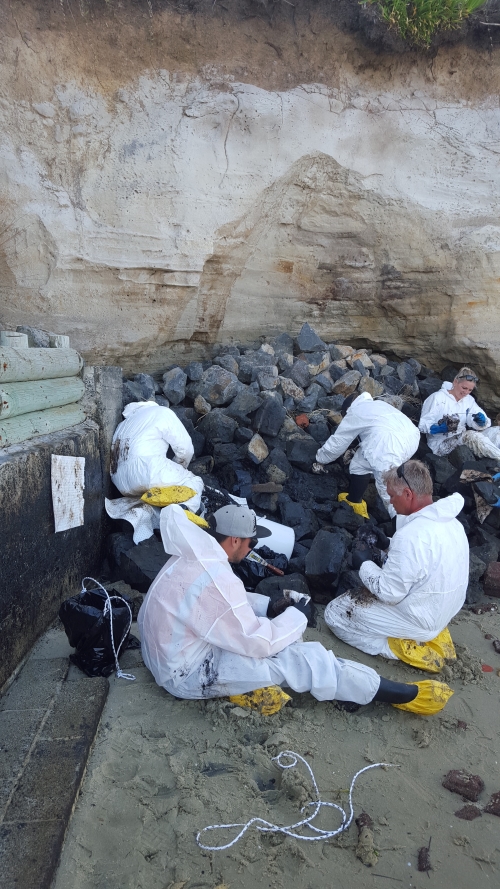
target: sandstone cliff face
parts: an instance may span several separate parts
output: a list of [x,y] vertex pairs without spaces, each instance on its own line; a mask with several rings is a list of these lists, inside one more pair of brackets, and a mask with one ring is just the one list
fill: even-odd
[[82,17],[77,2],[37,4],[1,1],[2,31],[0,121],[0,249],[1,327],[29,323],[68,335],[89,362],[122,363],[125,369],[156,371],[177,357],[200,354],[217,340],[251,339],[263,332],[296,331],[307,319],[328,339],[336,338],[412,355],[437,368],[451,361],[472,363],[495,387],[500,343],[496,315],[500,277],[498,53],[457,46],[439,49],[433,56],[377,54],[335,25],[332,3],[303,2],[280,10],[280,18],[255,15],[255,3],[199,4],[192,14],[170,4],[118,4]]

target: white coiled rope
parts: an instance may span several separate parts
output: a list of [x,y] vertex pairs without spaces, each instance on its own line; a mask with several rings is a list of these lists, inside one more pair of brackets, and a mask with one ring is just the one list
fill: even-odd
[[[259,817],[255,817],[244,823],[210,825],[199,831],[196,837],[196,842],[201,849],[209,851],[222,851],[235,845],[253,824],[261,832],[281,833],[298,840],[314,841],[330,839],[347,830],[351,824],[354,816],[352,801],[353,788],[358,777],[363,773],[371,769],[381,767],[400,767],[396,764],[384,763],[377,763],[364,767],[355,774],[350,785],[348,802],[350,812],[349,817],[343,808],[338,804],[321,801],[318,787],[312,770],[307,761],[297,753],[287,750],[280,753],[271,760],[284,770],[295,767],[300,759],[309,772],[315,793],[316,799],[305,804],[301,809],[301,813],[309,807],[314,807],[312,814],[296,823],[286,826],[275,825]],[[322,807],[330,807],[338,810],[342,815],[342,823],[339,828],[329,831],[316,827],[312,823]],[[207,831],[236,829],[241,828],[236,836],[227,844],[216,846],[207,845],[201,842],[200,837]],[[305,827],[313,831],[316,835],[309,836],[296,831]],[[285,756],[291,761],[287,765],[284,760]]]
[[[122,646],[130,630],[132,622],[132,612],[129,605],[125,599],[117,595],[109,596],[108,592],[103,585],[92,577],[87,576],[82,579],[82,593],[88,591],[85,585],[85,581],[88,580],[95,584],[104,592],[106,599],[104,606],[103,615],[105,617],[109,614],[110,633],[112,649],[115,661],[115,668],[117,677],[134,682],[136,678],[133,674],[124,673],[119,666],[118,656]],[[127,608],[129,613],[129,621],[117,649],[115,647],[113,626],[112,613],[112,600],[118,600],[124,604]]]

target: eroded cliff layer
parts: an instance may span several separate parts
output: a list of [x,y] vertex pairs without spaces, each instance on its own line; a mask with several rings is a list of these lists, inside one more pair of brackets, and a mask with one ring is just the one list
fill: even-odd
[[101,2],[1,2],[0,253],[1,327],[28,323],[68,335],[88,361],[153,371],[182,355],[198,355],[210,344],[286,329],[294,334],[307,319],[325,336],[413,355],[434,367],[466,360],[495,385],[500,342],[495,323],[500,275],[500,229],[498,207],[500,125],[498,52],[493,45],[448,44],[430,53],[377,51],[348,28],[349,3],[332,1],[268,4],[250,0],[231,3]]

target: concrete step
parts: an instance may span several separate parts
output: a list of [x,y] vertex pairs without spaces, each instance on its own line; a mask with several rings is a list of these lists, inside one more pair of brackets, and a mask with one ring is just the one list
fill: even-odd
[[49,889],[56,869],[65,834],[79,790],[107,696],[110,682],[104,678],[89,678],[69,663],[68,656],[71,650],[60,630],[49,630],[36,645],[22,669],[0,700],[0,871],[3,885],[12,889]]

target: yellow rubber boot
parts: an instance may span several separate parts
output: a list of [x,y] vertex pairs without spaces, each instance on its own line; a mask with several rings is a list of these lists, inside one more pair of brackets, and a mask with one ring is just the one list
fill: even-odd
[[416,697],[413,701],[403,704],[391,704],[395,708],[424,716],[433,715],[441,711],[444,707],[449,699],[454,693],[450,687],[444,683],[433,680],[425,680],[410,684],[418,686],[418,692]]
[[398,659],[419,669],[434,673],[439,673],[445,665],[445,660],[456,660],[456,651],[449,631],[446,627],[438,636],[426,643],[419,643],[408,639],[388,638],[388,644],[392,652]]
[[338,501],[348,503],[356,514],[366,519],[370,519],[369,518],[368,510],[366,501],[362,500],[361,502],[357,503],[348,500],[348,494],[345,492],[338,495]]
[[292,698],[278,686],[269,686],[245,694],[229,696],[229,701],[241,707],[251,709],[257,711],[264,716],[272,715],[280,711]]

